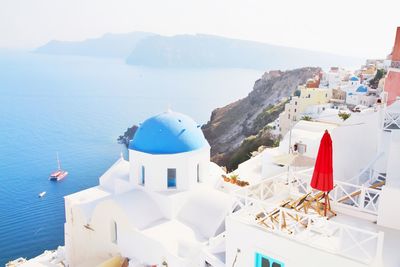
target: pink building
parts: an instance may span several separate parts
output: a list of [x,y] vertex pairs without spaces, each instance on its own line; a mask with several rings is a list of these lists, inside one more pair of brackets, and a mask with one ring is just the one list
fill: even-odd
[[385,82],[384,90],[388,93],[388,105],[392,104],[396,99],[396,98],[400,96],[400,27],[398,27],[397,30],[396,35],[395,42],[391,56],[392,64],[391,62],[391,67],[388,72]]

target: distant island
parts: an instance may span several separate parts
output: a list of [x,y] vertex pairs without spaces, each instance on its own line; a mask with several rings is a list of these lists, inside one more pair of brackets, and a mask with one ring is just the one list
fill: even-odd
[[74,55],[79,56],[102,57],[125,58],[131,54],[137,43],[146,38],[153,35],[152,33],[142,32],[131,32],[133,33],[119,34],[106,34],[98,38],[89,39],[82,41],[74,42],[53,40],[35,50],[38,53],[60,55]]
[[77,42],[52,41],[36,49],[35,52],[40,53],[59,55],[72,55],[98,57],[111,57],[123,59],[130,65],[163,68],[241,68],[266,70],[264,69],[291,69],[306,66],[318,66],[326,69],[332,65],[349,66],[360,66],[363,60],[357,58],[337,55],[328,53],[268,44],[257,42],[234,39],[217,36],[200,34],[194,35],[178,35],[169,37],[145,32],[134,32],[123,34],[106,34],[101,37]]

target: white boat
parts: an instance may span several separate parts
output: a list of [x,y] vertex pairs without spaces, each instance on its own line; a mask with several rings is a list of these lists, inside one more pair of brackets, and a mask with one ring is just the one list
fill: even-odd
[[64,170],[61,169],[61,165],[58,154],[57,152],[57,163],[58,169],[50,174],[49,180],[54,181],[59,181],[65,178],[68,174],[68,172]]
[[44,192],[39,193],[38,197],[39,195],[39,198],[43,198],[45,196],[46,192],[47,191],[42,191]]

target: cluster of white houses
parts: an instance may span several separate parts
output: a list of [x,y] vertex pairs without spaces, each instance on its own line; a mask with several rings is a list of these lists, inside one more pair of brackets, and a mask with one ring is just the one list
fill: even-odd
[[[400,267],[400,255],[398,251],[400,244],[400,89],[395,86],[380,93],[380,101],[344,120],[337,115],[321,116],[313,120],[299,120],[297,112],[305,113],[309,102],[319,98],[315,106],[327,104],[333,93],[329,85],[343,82],[341,71],[334,69],[321,78],[318,87],[309,82],[308,86],[301,88],[300,96],[293,98],[282,116],[294,118],[291,131],[287,130],[279,147],[265,150],[240,165],[234,173],[251,185],[240,187],[221,178],[225,173],[220,167],[210,161],[210,148],[199,126],[188,116],[176,112],[168,111],[150,118],[141,124],[129,146],[129,161],[122,157],[99,178],[99,185],[65,197],[65,246],[62,259],[53,258],[46,264],[40,265],[40,257],[21,266],[58,266],[62,263],[71,267],[111,266],[228,267],[281,267],[318,266],[333,267],[341,266],[362,267]],[[330,132],[333,140],[334,188],[329,194],[336,216],[327,217],[319,212],[319,200],[321,193],[310,188],[310,179],[320,140],[325,130]],[[349,92],[365,90],[358,77],[350,77],[347,82]],[[392,65],[388,72],[400,73],[396,66]]]
[[376,88],[372,88],[368,85],[378,71],[387,72],[391,67],[392,60],[388,59],[386,60],[367,60],[365,65],[359,70],[353,72],[337,67],[331,67],[329,71],[323,72],[311,79],[309,79],[305,85],[300,85],[294,96],[291,97],[285,106],[285,110],[280,115],[278,119],[269,125],[276,129],[275,133],[279,134],[283,136],[292,128],[294,124],[304,118],[315,119],[352,110],[359,111],[363,109],[373,107],[380,98],[385,86],[383,78]]

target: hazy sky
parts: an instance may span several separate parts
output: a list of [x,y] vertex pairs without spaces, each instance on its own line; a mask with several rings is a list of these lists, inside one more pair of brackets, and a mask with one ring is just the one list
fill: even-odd
[[396,27],[400,25],[400,0],[192,0],[35,0],[0,0],[0,48],[33,48],[54,39],[63,40],[80,40],[101,35],[108,32],[119,33],[135,31],[146,31],[169,35],[185,33],[205,33],[309,49],[333,52],[339,54],[367,57],[383,57],[392,49]]

